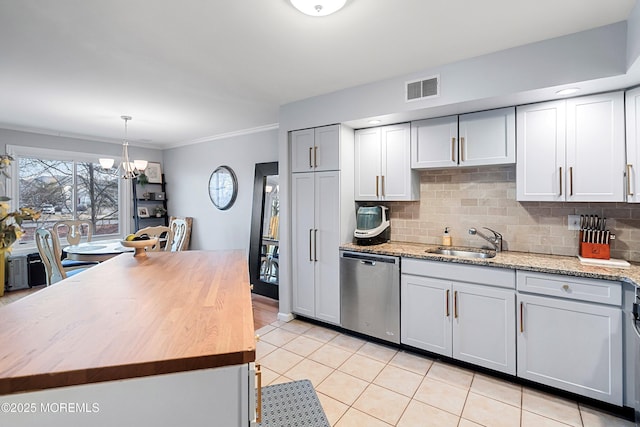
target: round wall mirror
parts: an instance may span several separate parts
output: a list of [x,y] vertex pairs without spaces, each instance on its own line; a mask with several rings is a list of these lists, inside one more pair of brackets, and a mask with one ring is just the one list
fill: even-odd
[[219,210],[228,210],[233,204],[237,195],[237,179],[233,170],[227,166],[220,166],[212,172],[209,182],[209,195],[212,202]]

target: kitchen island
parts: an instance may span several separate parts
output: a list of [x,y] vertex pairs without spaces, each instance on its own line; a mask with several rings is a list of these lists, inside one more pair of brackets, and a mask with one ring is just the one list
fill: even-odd
[[0,309],[0,419],[3,425],[19,426],[54,425],[76,426],[149,425],[247,425],[255,418],[254,385],[255,337],[246,256],[240,251],[187,251],[183,252],[153,252],[142,258],[123,254]]

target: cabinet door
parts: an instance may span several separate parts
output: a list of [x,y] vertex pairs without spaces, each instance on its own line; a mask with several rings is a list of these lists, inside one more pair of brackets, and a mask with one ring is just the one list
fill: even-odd
[[293,261],[292,268],[293,312],[314,318],[315,312],[314,263],[313,253],[314,215],[314,173],[303,173],[301,174],[292,174],[292,253]]
[[565,201],[565,147],[566,143],[565,128],[565,100],[523,106],[517,108],[517,151],[516,174],[517,201]]
[[315,317],[321,320],[336,324],[340,324],[340,289],[339,256],[340,204],[340,174],[337,170],[328,172],[315,172],[315,226],[313,239],[315,267]]
[[626,126],[627,174],[626,191],[627,189],[627,202],[640,203],[640,165],[640,88],[636,88],[626,92]]
[[458,165],[458,116],[450,116],[446,117],[411,122],[411,167],[419,169],[422,168],[437,168],[454,166]]
[[370,128],[361,130],[355,131],[355,200],[360,201],[373,201],[380,200],[381,162],[381,132],[380,128]]
[[413,179],[412,175],[416,173],[411,170],[410,157],[411,138],[410,137],[410,123],[401,124],[399,125],[381,127],[382,150],[381,161],[381,176],[380,191],[384,200],[393,201],[417,200],[420,191],[414,187],[414,182],[418,184],[418,179]]
[[594,304],[520,294],[518,298],[519,318],[517,368],[520,377],[568,391],[621,406],[622,402],[622,382],[623,378],[622,365],[622,314],[619,307],[610,307]]
[[314,145],[315,133],[314,129],[305,129],[291,132],[291,159],[292,163],[291,168],[293,173],[300,172],[309,172],[314,170],[313,158],[314,154]]
[[451,310],[451,282],[432,278],[402,274],[401,279],[401,343],[447,356],[452,356],[451,318],[453,314]]
[[566,161],[567,171],[567,201],[607,201],[611,202],[624,201],[625,142],[624,127],[624,104],[622,91],[606,94],[582,97],[567,100],[567,157]]
[[515,163],[515,141],[516,137],[515,118],[515,107],[459,115],[459,165],[464,166],[506,164]]
[[511,290],[504,290],[478,285],[469,285],[454,282],[453,287],[453,357],[466,362],[514,375],[516,371],[516,330],[515,307],[515,292]]
[[330,126],[324,126],[315,129],[315,142],[313,160],[314,167],[316,171],[340,170],[339,162],[340,146],[340,125],[332,125]]

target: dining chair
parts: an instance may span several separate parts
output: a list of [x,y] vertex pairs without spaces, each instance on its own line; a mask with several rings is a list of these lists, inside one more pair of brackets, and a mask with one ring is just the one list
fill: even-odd
[[85,270],[85,268],[79,268],[67,271],[63,267],[60,258],[60,248],[57,240],[49,230],[42,228],[38,228],[35,234],[37,247],[42,261],[45,267],[46,277],[46,283],[48,287],[68,277],[70,277]]
[[172,232],[171,236],[173,237],[167,243],[165,250],[173,252],[187,250],[189,244],[193,218],[189,217],[181,218],[172,216],[170,220],[169,227]]
[[[93,233],[93,224],[88,220],[61,220],[54,223],[52,230],[53,237],[57,240],[57,245],[61,250],[63,237],[68,245],[78,245],[82,239],[83,235],[86,236],[86,241],[90,243]],[[97,262],[89,261],[79,261],[67,259],[62,259],[62,265],[64,269],[68,270],[85,267],[97,264]],[[60,250],[60,257],[62,257],[62,253]]]
[[147,249],[148,251],[157,252],[163,250],[160,239],[164,236],[166,237],[166,242],[165,249],[167,245],[168,246],[172,239],[172,232],[170,228],[166,226],[149,226],[151,227],[146,227],[139,230],[135,233],[136,238],[145,234],[150,238],[158,237],[158,243],[152,246]]

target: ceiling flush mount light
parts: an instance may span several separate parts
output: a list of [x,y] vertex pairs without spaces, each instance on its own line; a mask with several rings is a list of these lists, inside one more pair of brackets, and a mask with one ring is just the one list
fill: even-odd
[[373,119],[374,120],[369,120],[368,123],[372,125],[380,124],[381,122],[381,120]]
[[311,16],[326,16],[338,11],[346,4],[346,0],[290,0],[293,6],[301,12]]
[[564,96],[562,95],[569,95],[578,92],[580,89],[576,87],[571,87],[573,88],[568,88],[560,90],[559,90],[555,93],[558,95]]

